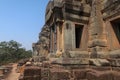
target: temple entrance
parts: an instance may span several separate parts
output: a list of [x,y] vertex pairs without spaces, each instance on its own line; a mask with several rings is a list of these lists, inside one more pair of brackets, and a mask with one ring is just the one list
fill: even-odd
[[120,19],[116,19],[118,20],[115,20],[111,22],[112,24],[112,25],[114,32],[115,33],[117,38],[120,44]]
[[76,24],[75,27],[75,36],[76,44],[76,48],[80,48],[81,43],[81,39],[83,30],[83,25],[80,25]]

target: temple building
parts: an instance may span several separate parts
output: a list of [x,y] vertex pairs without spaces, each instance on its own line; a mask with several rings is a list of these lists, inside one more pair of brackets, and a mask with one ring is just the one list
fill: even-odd
[[[74,69],[78,69],[81,70],[81,66],[85,70],[89,68],[89,69],[93,69],[99,72],[100,71],[105,70],[103,71],[108,71],[112,70],[113,72],[116,71],[119,73],[120,67],[120,0],[50,0],[46,8],[45,17],[45,23],[39,35],[39,39],[38,42],[33,44],[33,52],[34,50],[33,57],[35,62],[42,62],[46,61],[50,62],[51,66],[56,64],[69,71],[69,69],[74,71],[74,77],[75,75]],[[105,79],[99,79],[102,80],[120,80],[120,75],[116,75],[119,76],[118,79],[109,79],[105,76],[104,75]],[[100,80],[98,79],[89,79],[90,76],[87,76],[87,70],[84,74],[88,77],[84,79],[87,80]],[[75,78],[77,79],[64,79],[67,80],[84,80],[80,78]],[[54,79],[52,78],[49,80],[64,80],[59,78]],[[96,77],[95,74],[89,73],[92,76]],[[77,73],[82,73],[83,75],[82,71]],[[76,75],[76,77],[80,77],[78,76]],[[102,76],[102,72],[101,75],[99,76]],[[110,74],[112,74],[111,71]]]
[[33,49],[35,52],[34,56],[35,55],[37,54],[37,56],[42,55],[48,56],[46,55],[49,54],[54,54],[63,55],[67,53],[65,52],[69,52],[69,56],[74,57],[84,57],[99,58],[103,58],[114,57],[111,55],[118,54],[119,54],[120,50],[120,13],[119,15],[120,5],[119,7],[120,1],[118,0],[50,0],[48,4],[46,10],[45,20],[45,24],[41,31],[39,35],[39,40],[38,42],[34,44]]

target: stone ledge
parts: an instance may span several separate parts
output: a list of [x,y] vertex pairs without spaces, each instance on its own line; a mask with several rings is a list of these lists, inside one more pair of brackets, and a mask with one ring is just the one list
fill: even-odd
[[56,64],[67,65],[88,65],[89,63],[89,59],[85,58],[59,58],[57,59],[55,60],[57,61],[53,61],[52,64]]
[[89,58],[89,54],[88,51],[70,51],[70,57],[73,58]]

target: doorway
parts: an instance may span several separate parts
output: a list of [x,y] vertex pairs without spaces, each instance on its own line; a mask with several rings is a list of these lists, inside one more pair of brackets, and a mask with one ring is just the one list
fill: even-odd
[[80,48],[82,35],[83,29],[83,25],[80,25],[76,24],[75,27],[75,36],[76,44],[76,48]]

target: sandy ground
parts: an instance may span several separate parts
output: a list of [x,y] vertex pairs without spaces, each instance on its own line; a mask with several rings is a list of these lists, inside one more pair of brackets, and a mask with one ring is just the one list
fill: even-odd
[[16,72],[17,64],[13,64],[13,70],[12,68],[11,72],[5,80],[18,80],[18,78],[20,75],[21,74]]

